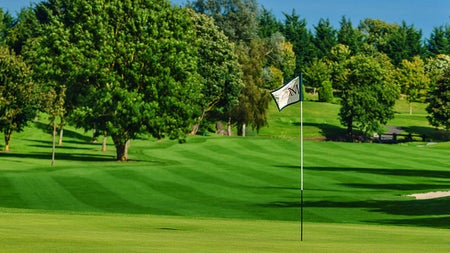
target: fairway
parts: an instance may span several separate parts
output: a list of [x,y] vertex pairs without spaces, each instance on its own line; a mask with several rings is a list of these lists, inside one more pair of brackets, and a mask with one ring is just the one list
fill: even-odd
[[[190,137],[187,143],[181,145],[174,141],[158,141],[146,137],[131,142],[130,162],[116,162],[114,150],[110,142],[107,152],[99,152],[101,144],[91,144],[89,134],[67,128],[63,146],[57,148],[55,167],[50,166],[51,139],[42,123],[37,122],[23,133],[15,135],[10,153],[0,152],[0,252],[148,252],[153,250],[167,252],[297,252],[300,248],[307,252],[448,252],[450,243],[450,197],[420,200],[407,196],[411,194],[450,190],[450,149],[448,143],[423,143],[415,142],[393,145],[316,141],[305,141],[305,206],[304,210],[305,230],[305,242],[299,243],[299,184],[299,138],[262,137],[242,137],[204,136]],[[295,129],[299,129],[294,120],[289,124]]]

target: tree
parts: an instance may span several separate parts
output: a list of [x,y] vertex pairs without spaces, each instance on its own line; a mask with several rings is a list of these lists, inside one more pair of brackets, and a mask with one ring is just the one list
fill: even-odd
[[257,37],[258,31],[258,5],[256,0],[197,0],[192,3],[189,6],[193,8],[196,12],[210,16],[213,18],[216,24],[232,42],[243,42],[248,43],[252,40]]
[[0,45],[3,43],[5,43],[8,32],[13,24],[14,22],[14,20],[11,15],[7,12],[5,13],[1,7],[0,9]]
[[316,51],[316,56],[320,59],[324,57],[329,56],[331,49],[331,48],[337,44],[336,31],[331,25],[329,19],[320,19],[318,25],[314,27],[315,29],[315,33],[313,39],[313,44],[315,45]]
[[399,94],[397,86],[391,81],[392,70],[392,66],[386,56],[382,55],[378,55],[374,57],[359,54],[350,58],[347,64],[348,71],[348,84],[342,93],[341,102],[341,107],[339,115],[342,124],[347,127],[347,131],[349,136],[353,137],[353,127],[357,127],[364,135],[368,136],[375,132],[379,132],[383,124],[386,124],[388,120],[392,119],[394,115],[393,107]]
[[403,60],[400,65],[397,69],[396,78],[399,85],[401,89],[401,93],[406,95],[407,100],[409,103],[409,112],[412,116],[412,102],[416,101],[421,97],[425,95],[425,90],[428,88],[430,80],[429,79],[425,72],[425,65],[423,61],[420,57],[416,56],[413,61]]
[[282,24],[278,21],[273,13],[263,7],[261,12],[258,17],[259,25],[258,24],[259,30],[258,34],[260,38],[267,38],[278,32],[280,32]]
[[314,51],[315,49],[312,43],[313,36],[307,28],[307,23],[305,19],[300,19],[300,16],[296,14],[294,9],[291,14],[284,13],[285,19],[284,25],[282,27],[282,32],[287,41],[289,41],[293,46],[293,50],[296,56],[296,65],[294,73],[296,75],[300,73],[304,72],[304,68],[314,59]]
[[270,99],[269,90],[265,89],[262,76],[262,72],[266,62],[265,54],[266,50],[265,46],[262,40],[255,40],[248,44],[242,43],[238,45],[237,51],[239,60],[243,73],[243,80],[245,85],[241,92],[238,105],[233,110],[232,118],[238,127],[238,134],[244,136],[246,131],[246,125],[249,124],[258,131],[263,126],[267,123],[267,118],[266,111],[268,107]]
[[[44,93],[44,98],[42,102],[41,100],[42,106],[42,110],[46,112],[49,116],[49,123],[52,129],[52,157],[51,166],[54,166],[55,158],[55,149],[56,141],[57,127],[62,125],[64,121],[65,110],[64,106],[65,102],[64,103],[66,89],[65,86],[61,86],[59,91],[56,91],[55,88],[50,89],[48,92]],[[59,125],[57,122],[59,118]]]
[[202,76],[204,83],[202,91],[203,96],[201,106],[202,113],[195,125],[191,134],[196,134],[201,123],[205,117],[210,121],[227,121],[230,116],[232,108],[237,105],[240,92],[243,87],[242,78],[242,72],[239,65],[238,59],[235,53],[235,45],[229,41],[227,37],[214,25],[213,19],[205,15],[196,13],[192,10],[188,10],[195,27],[196,35],[198,39],[197,43],[199,60],[198,61],[198,71]]
[[438,80],[441,79],[450,67],[450,56],[444,54],[440,54],[435,56],[430,57],[426,60],[425,69],[426,74],[427,74],[430,79],[430,87],[437,83]]
[[427,101],[428,105],[426,109],[429,114],[427,118],[431,125],[438,127],[443,126],[448,132],[450,128],[450,70],[447,69],[445,73],[442,77],[438,79],[435,85],[433,85],[428,93]]
[[337,44],[332,48],[330,53],[329,60],[331,63],[331,79],[333,88],[340,90],[344,89],[347,84],[347,78],[348,70],[346,66],[348,60],[352,54],[348,46],[341,44]]
[[421,39],[422,35],[421,31],[416,30],[413,25],[409,26],[403,21],[401,26],[396,29],[392,30],[389,36],[388,42],[385,48],[382,52],[388,55],[392,62],[395,66],[399,66],[404,59],[411,61],[416,56],[422,56],[424,52]]
[[[240,91],[239,104],[233,109],[231,117],[238,127],[238,134],[245,135],[245,127],[248,124],[258,131],[260,127],[264,126],[267,122],[266,113],[270,99],[268,90],[264,88],[262,76],[262,72],[267,62],[267,52],[264,40],[258,38],[258,6],[255,0],[198,0],[189,5],[196,11],[212,17],[219,28],[223,30],[225,34],[230,40],[236,44],[236,52],[243,75],[244,88]],[[229,122],[229,130],[231,123],[231,119]]]
[[36,98],[36,91],[31,78],[31,71],[23,61],[21,57],[17,56],[7,48],[3,46],[0,46],[0,129],[4,134],[5,145],[4,150],[9,152],[9,146],[11,138],[13,132],[21,132],[31,119],[35,116],[37,107]]
[[427,45],[428,53],[431,55],[445,54],[450,55],[450,25],[446,24],[448,25],[443,26],[435,27],[430,35],[430,37],[427,41]]
[[195,34],[189,17],[185,10],[172,7],[169,2],[152,0],[144,1],[133,0],[119,1],[60,0],[51,2],[50,8],[49,23],[45,27],[45,34],[33,44],[35,49],[34,64],[54,83],[61,83],[67,86],[67,96],[74,106],[72,117],[77,126],[90,129],[106,130],[113,140],[116,150],[116,159],[123,161],[128,159],[128,142],[142,133],[149,133],[158,138],[169,137],[182,141],[192,124],[192,120],[199,115],[199,102],[201,98],[201,84],[197,70],[197,52],[195,47],[189,44],[195,40]]
[[305,84],[314,88],[314,96],[315,94],[317,89],[321,89],[323,83],[326,82],[330,82],[332,76],[332,70],[330,62],[325,59],[319,59],[315,58],[312,63],[308,65],[309,66],[305,68],[305,70],[303,74],[305,82]]
[[363,50],[364,46],[364,37],[361,32],[361,31],[353,27],[353,25],[351,21],[344,16],[343,16],[340,22],[340,28],[337,32],[337,42],[340,44],[347,46],[350,51],[352,55],[359,53]]

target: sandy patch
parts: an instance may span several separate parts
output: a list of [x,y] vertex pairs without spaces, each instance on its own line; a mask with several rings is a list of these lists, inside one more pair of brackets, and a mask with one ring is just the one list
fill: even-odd
[[413,194],[407,195],[413,197],[414,197],[417,199],[423,200],[426,199],[430,199],[446,197],[450,196],[450,191],[440,191],[436,192],[432,192],[424,193]]

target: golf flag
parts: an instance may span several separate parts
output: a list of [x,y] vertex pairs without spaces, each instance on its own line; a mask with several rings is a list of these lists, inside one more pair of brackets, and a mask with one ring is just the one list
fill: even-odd
[[301,99],[301,92],[300,81],[299,77],[297,77],[291,81],[287,84],[276,90],[271,92],[271,94],[277,105],[279,111],[280,111],[284,108],[289,105],[300,101]]
[[287,84],[276,90],[271,92],[271,94],[276,103],[280,112],[284,108],[289,105],[300,101],[300,240],[303,241],[303,206],[304,208],[303,199],[304,186],[303,159],[303,108],[302,77],[301,73],[299,78],[298,76]]

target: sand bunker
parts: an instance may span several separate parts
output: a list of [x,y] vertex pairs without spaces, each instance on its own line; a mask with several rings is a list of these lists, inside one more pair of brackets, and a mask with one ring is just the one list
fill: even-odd
[[450,195],[450,191],[440,191],[436,192],[431,192],[425,193],[411,194],[407,196],[416,197],[414,198],[422,200],[427,199],[432,199],[436,198],[449,197]]

